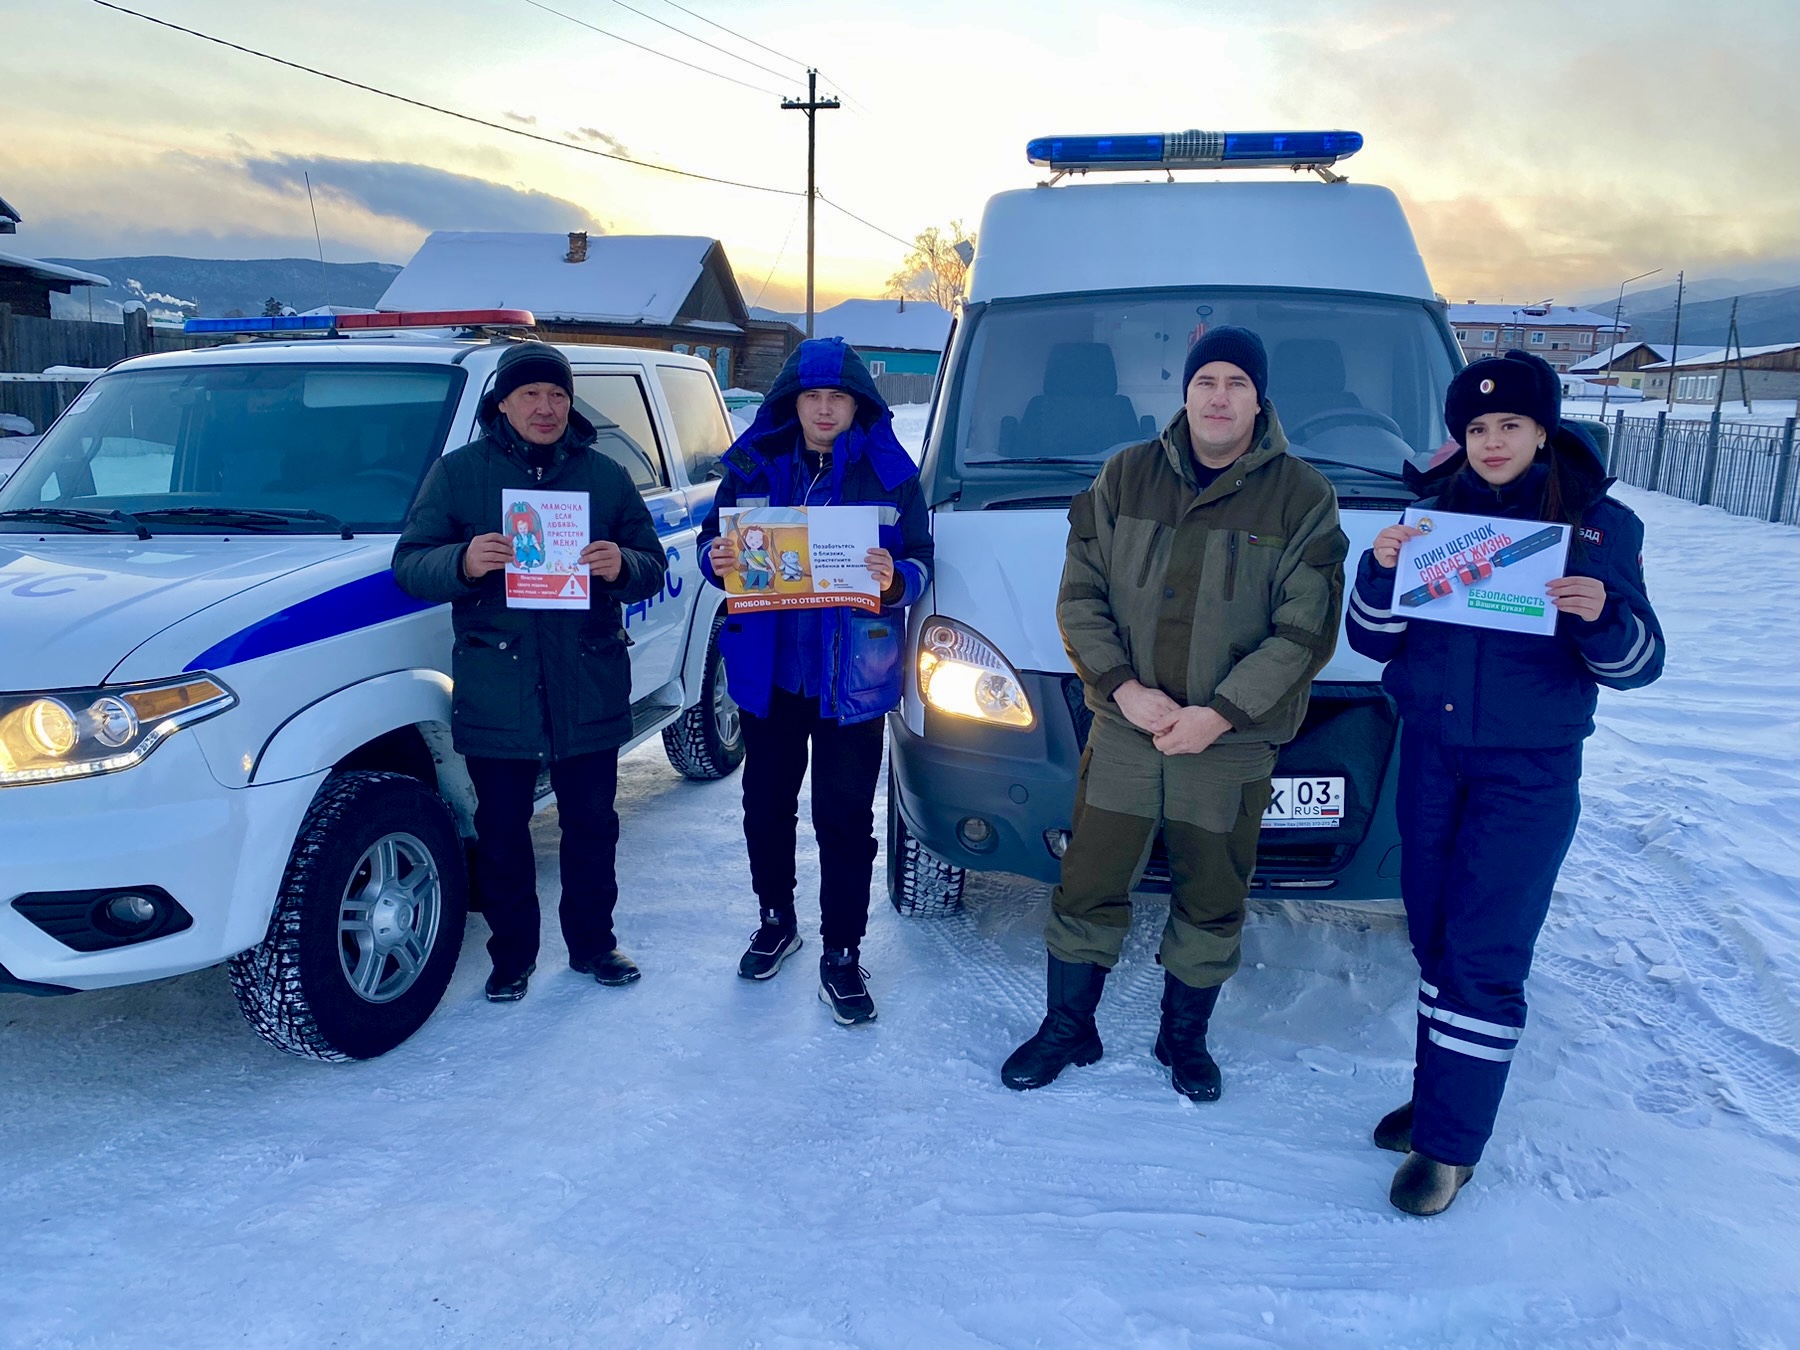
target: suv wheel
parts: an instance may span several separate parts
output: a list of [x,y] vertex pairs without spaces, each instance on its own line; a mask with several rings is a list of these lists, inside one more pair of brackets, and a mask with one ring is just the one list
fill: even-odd
[[962,909],[967,871],[944,861],[929,851],[908,829],[900,813],[896,796],[890,783],[888,798],[888,840],[887,865],[890,901],[897,912],[904,916],[928,916],[948,913]]
[[722,614],[714,620],[708,642],[699,701],[662,732],[666,755],[677,772],[692,780],[709,781],[726,777],[740,765],[745,753],[740,709],[730,694],[717,638],[725,620]]
[[454,970],[464,933],[468,897],[463,850],[449,806],[417,779],[396,773],[355,771],[333,775],[319,790],[298,833],[264,942],[232,958],[228,971],[242,1013],[261,1036],[291,1054],[326,1060],[366,1059],[381,1055],[405,1041],[425,1023],[440,1001]]

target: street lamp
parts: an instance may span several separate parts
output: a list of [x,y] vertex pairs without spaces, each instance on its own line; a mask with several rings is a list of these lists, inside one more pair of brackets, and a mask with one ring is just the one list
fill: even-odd
[[1626,285],[1660,272],[1662,268],[1657,268],[1627,279],[1620,284],[1615,306],[1614,322],[1611,335],[1614,340],[1609,344],[1608,363],[1606,370],[1607,380],[1603,387],[1602,408],[1599,415],[1604,422],[1609,401],[1613,375],[1613,367],[1618,341],[1623,292]]

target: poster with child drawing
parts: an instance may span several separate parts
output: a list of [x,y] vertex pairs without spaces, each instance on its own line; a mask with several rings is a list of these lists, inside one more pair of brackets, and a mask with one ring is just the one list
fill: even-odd
[[501,492],[502,529],[513,551],[505,566],[505,591],[507,607],[527,609],[586,609],[590,607],[590,569],[578,560],[589,541],[589,498],[587,492],[556,492],[515,489]]
[[723,577],[729,613],[767,612],[788,609],[847,606],[880,612],[879,589],[865,562],[867,552],[877,546],[879,537],[877,508],[870,506],[760,507],[721,511],[721,529],[737,546],[737,565]]

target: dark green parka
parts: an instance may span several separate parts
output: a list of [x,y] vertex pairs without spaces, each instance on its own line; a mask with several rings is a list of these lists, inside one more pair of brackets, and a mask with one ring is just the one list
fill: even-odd
[[[643,500],[624,468],[596,447],[597,438],[625,435],[611,423],[597,428],[576,410],[546,469],[533,469],[525,445],[497,410],[483,406],[483,436],[437,460],[425,478],[395,551],[393,569],[399,587],[422,600],[451,603],[454,633],[452,731],[456,750],[477,757],[552,761],[619,747],[631,738],[630,667],[621,606],[654,596],[664,585],[668,560]],[[593,577],[590,608],[584,610],[531,610],[506,607],[503,568],[471,582],[462,569],[467,544],[479,534],[502,532],[502,492],[519,489],[588,493],[590,538],[618,543],[624,560],[616,583]]]

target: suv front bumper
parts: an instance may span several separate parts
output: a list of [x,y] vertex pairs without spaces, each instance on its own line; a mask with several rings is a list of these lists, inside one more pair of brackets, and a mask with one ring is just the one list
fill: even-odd
[[[193,734],[179,732],[135,768],[85,779],[0,789],[0,963],[15,984],[52,986],[57,991],[97,989],[167,977],[213,965],[261,940],[299,827],[324,774],[259,786],[229,789],[216,781]],[[21,896],[153,887],[168,892],[191,917],[191,925],[178,932],[94,951],[77,951],[26,917],[12,903]]]

